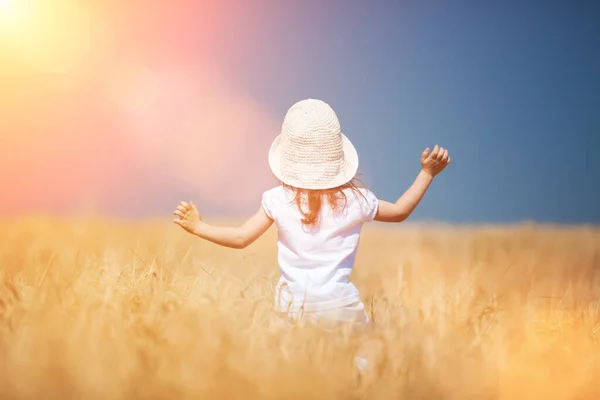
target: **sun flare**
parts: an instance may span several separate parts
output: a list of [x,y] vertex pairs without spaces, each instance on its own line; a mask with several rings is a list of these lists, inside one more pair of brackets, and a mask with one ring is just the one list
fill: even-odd
[[85,8],[73,2],[61,1],[49,5],[44,2],[25,2],[13,0],[0,0],[0,28],[3,38],[10,46],[17,57],[27,64],[30,69],[36,72],[47,73],[64,73],[68,72],[77,65],[89,50],[91,29],[89,14]]

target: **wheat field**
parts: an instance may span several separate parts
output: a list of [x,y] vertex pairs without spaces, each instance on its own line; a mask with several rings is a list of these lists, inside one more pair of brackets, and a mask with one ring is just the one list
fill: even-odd
[[[275,228],[245,250],[224,249],[192,237],[170,223],[38,218],[4,220],[0,225],[0,399],[398,399],[600,399],[600,297],[600,229],[592,227],[558,227],[533,225],[461,227],[406,224],[391,228],[373,224],[365,228],[353,277],[374,325],[372,330],[351,335],[345,330],[327,333],[307,325],[280,326],[271,312],[274,286],[278,278]],[[360,376],[351,362],[360,349],[366,349],[370,364]]]

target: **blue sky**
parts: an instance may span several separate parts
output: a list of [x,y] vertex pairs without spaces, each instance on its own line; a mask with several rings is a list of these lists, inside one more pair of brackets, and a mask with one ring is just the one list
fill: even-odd
[[[290,105],[304,98],[321,98],[337,111],[344,133],[353,141],[359,153],[362,178],[377,196],[392,202],[409,187],[420,170],[419,157],[424,148],[439,144],[449,149],[453,162],[436,180],[410,220],[434,220],[458,223],[509,223],[527,220],[554,223],[600,223],[600,2],[521,2],[293,0],[146,2],[132,1],[119,3],[101,2],[89,6],[89,23],[60,24],[58,8],[40,11],[40,19],[23,19],[24,36],[13,47],[0,40],[0,45],[0,138],[0,181],[5,182],[7,196],[0,196],[0,215],[40,211],[54,214],[91,213],[128,218],[150,216],[170,217],[179,200],[194,200],[206,216],[246,216],[258,209],[261,191],[272,181],[267,166],[267,151]],[[91,40],[80,61],[59,76],[41,75],[26,68],[21,58],[67,57],[85,33]],[[45,45],[46,30],[66,31]]]
[[324,99],[337,110],[343,130],[357,146],[365,179],[377,196],[393,201],[409,186],[419,170],[419,154],[426,147],[438,143],[450,149],[453,163],[435,182],[411,220],[431,219],[463,223],[531,220],[555,223],[599,223],[600,215],[600,6],[591,2],[497,2],[493,5],[469,2],[362,2],[356,1],[270,2],[249,12],[245,29],[256,29],[252,54],[228,51],[245,32],[236,32],[218,55],[229,74],[281,117],[294,101],[309,97]]

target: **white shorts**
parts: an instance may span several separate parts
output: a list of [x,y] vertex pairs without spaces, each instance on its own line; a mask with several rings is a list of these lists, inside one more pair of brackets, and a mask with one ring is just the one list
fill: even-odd
[[354,329],[360,329],[369,326],[371,321],[364,308],[364,304],[360,301],[338,308],[326,310],[290,312],[277,312],[278,317],[284,322],[301,320],[315,325],[323,329],[328,331],[340,325],[349,325]]

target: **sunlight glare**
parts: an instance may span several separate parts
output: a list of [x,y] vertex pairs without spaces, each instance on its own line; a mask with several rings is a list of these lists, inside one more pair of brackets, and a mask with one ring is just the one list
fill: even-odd
[[0,34],[6,34],[11,35],[14,29],[21,21],[23,14],[24,5],[21,3],[14,4],[16,0],[0,0]]
[[0,24],[8,42],[20,59],[24,61],[33,72],[47,74],[63,74],[72,71],[90,50],[91,42],[91,24],[89,12],[79,4],[68,1],[56,1],[49,4],[42,2],[16,2],[16,0],[0,0]]

